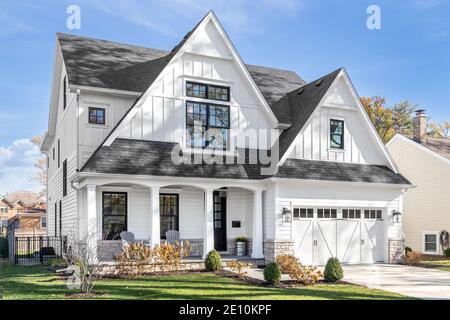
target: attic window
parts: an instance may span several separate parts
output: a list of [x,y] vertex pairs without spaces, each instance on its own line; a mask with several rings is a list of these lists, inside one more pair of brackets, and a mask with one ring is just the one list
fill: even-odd
[[344,121],[331,119],[330,122],[330,148],[337,149],[344,149]]
[[99,124],[104,125],[105,123],[105,109],[101,108],[89,107],[89,111],[88,109],[89,115],[89,123],[92,124]]

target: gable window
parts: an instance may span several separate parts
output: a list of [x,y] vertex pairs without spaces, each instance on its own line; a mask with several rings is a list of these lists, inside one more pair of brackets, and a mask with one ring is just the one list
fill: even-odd
[[194,82],[189,82],[189,80],[186,84],[186,96],[207,99],[223,101],[230,101],[230,88],[228,87],[215,85],[198,83]]
[[103,236],[103,240],[120,240],[120,233],[127,230],[127,194],[118,192],[103,192]]
[[105,109],[101,108],[89,107],[89,123],[92,124],[99,124],[104,125],[105,123]]
[[330,148],[339,149],[344,149],[344,121],[331,119],[330,122]]
[[178,194],[160,194],[160,235],[161,239],[166,239],[166,232],[169,230],[174,230],[179,231],[179,198]]
[[216,105],[187,101],[186,106],[186,115],[187,137],[186,146],[192,148],[198,148],[227,149],[228,143],[228,130],[230,127],[230,113],[229,106]]
[[66,75],[63,80],[63,110],[65,110],[67,105],[67,80]]
[[424,253],[437,254],[438,252],[438,233],[436,232],[425,232],[424,235]]
[[186,96],[192,97],[203,98],[207,98],[207,85],[191,82],[187,82],[186,85]]
[[63,196],[66,196],[67,194],[67,158],[63,163]]

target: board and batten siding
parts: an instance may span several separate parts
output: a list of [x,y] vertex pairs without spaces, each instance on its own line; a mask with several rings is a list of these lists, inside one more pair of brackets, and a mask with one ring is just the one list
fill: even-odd
[[[403,196],[403,226],[406,237],[406,246],[411,247],[414,251],[423,252],[424,238],[423,232],[434,232],[438,233],[443,230],[450,231],[450,164],[432,155],[432,151],[427,152],[414,142],[405,141],[400,138],[392,141],[388,146],[389,151],[400,171],[416,188],[409,189]],[[443,251],[438,246],[439,252]]]
[[[230,106],[230,128],[235,130],[260,129],[267,129],[269,137],[272,126],[268,114],[257,98],[251,86],[242,74],[228,49],[214,26],[210,23],[205,26],[205,32],[198,31],[198,36],[184,50],[183,54],[168,65],[161,74],[159,79],[153,85],[152,89],[143,96],[142,103],[138,104],[133,117],[124,121],[118,137],[137,139],[164,141],[180,143],[184,148],[186,139],[185,128],[186,100],[198,101],[202,100],[185,96],[185,82],[190,81],[213,84],[230,87],[230,102],[209,100],[210,103]],[[256,132],[259,141],[252,141],[246,145],[253,148],[267,148],[270,137],[259,138]],[[238,146],[243,147],[246,142],[237,140]],[[236,138],[237,134],[231,132],[230,140]]]

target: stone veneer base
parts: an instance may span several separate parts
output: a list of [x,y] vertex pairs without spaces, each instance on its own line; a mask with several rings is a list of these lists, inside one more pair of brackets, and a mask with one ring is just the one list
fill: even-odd
[[266,264],[275,261],[276,256],[283,254],[289,254],[293,255],[294,253],[294,242],[289,240],[264,240],[264,255]]
[[387,261],[391,264],[399,264],[404,262],[405,248],[405,243],[404,239],[390,239],[389,238],[388,243],[389,257],[388,255],[389,261]]

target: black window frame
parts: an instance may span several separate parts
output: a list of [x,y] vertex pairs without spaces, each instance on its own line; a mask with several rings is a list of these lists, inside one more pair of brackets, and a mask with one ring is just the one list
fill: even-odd
[[62,236],[62,213],[63,215],[62,208],[62,202],[63,201],[59,200],[59,235]]
[[[125,195],[125,219],[124,226],[125,224],[125,229],[120,232],[127,231],[128,231],[128,193],[126,192],[107,191],[103,191],[102,194],[102,239],[105,240],[120,240],[120,235],[118,239],[107,239],[105,236],[104,231],[105,219],[105,194],[110,194]],[[110,215],[106,215],[107,216],[116,216],[111,214]]]
[[[210,129],[222,129],[229,130],[231,122],[230,115],[230,105],[224,105],[212,103],[208,103],[188,100],[187,99],[185,109],[186,125],[186,129],[188,132],[188,127],[196,127],[192,124],[188,124],[188,104],[200,104],[206,106],[206,122],[204,126],[202,126],[204,131],[203,135]],[[211,107],[215,107],[226,108],[227,112],[227,126],[225,127],[215,125],[211,125],[210,122],[211,117],[210,116]],[[215,149],[218,150],[228,150],[229,146],[229,131],[227,131],[226,144],[223,149]],[[186,147],[192,149],[199,149],[201,148],[194,145],[188,144],[188,136],[186,136]],[[210,140],[206,139],[205,141],[202,141],[202,149],[208,149]]]
[[165,231],[163,235],[163,229],[161,225],[162,221],[161,216],[162,218],[162,204],[161,197],[170,196],[174,196],[176,199],[176,213],[175,218],[176,228],[171,230],[174,230],[179,231],[179,214],[180,208],[179,203],[179,194],[177,193],[161,193],[159,194],[160,208],[160,235],[161,239],[166,239]]
[[[95,107],[89,107],[88,110],[88,122],[89,124],[100,125],[105,125],[106,123],[106,110],[105,108]],[[95,121],[91,121],[91,110],[94,111],[102,111],[103,113],[103,122],[99,122],[98,119],[99,118],[96,114],[94,117],[96,119]]]
[[320,219],[337,219],[337,208],[318,208],[317,211],[317,218]]
[[[329,137],[330,141],[330,148],[332,149],[343,150],[345,146],[345,142],[344,138],[345,124],[344,120],[334,119],[330,119],[329,127],[330,133]],[[331,128],[332,124],[332,122],[337,122],[342,124],[342,131],[340,135],[332,132]],[[340,146],[333,146],[332,144],[333,138],[333,136],[335,136],[338,135],[341,137],[341,142]]]
[[58,152],[57,156],[58,168],[60,168],[60,153],[61,155],[60,148],[60,139],[58,139],[57,145],[58,143],[58,147],[57,150],[58,148],[57,154]]
[[[187,97],[192,97],[202,99],[206,99],[213,100],[217,101],[230,102],[231,97],[230,96],[230,91],[231,91],[229,86],[218,85],[191,81],[186,81],[185,88],[185,92]],[[188,95],[187,90],[187,84],[192,85],[205,86],[205,97],[198,96],[192,95]],[[227,98],[226,100],[222,99],[212,98],[209,92],[211,87],[214,88],[222,89],[226,89],[227,91]]]
[[65,76],[63,80],[63,110],[65,110],[67,106],[67,77]]
[[62,177],[63,181],[63,193],[62,191],[63,197],[67,195],[67,160],[66,158],[63,162],[63,169],[62,167],[63,173]]

